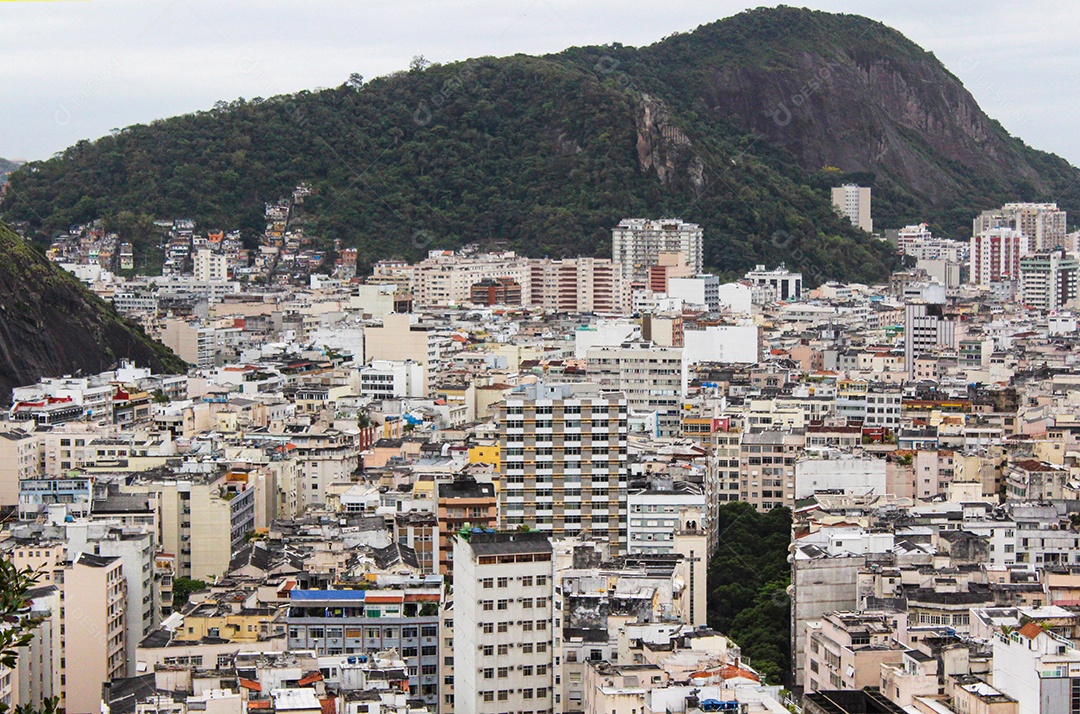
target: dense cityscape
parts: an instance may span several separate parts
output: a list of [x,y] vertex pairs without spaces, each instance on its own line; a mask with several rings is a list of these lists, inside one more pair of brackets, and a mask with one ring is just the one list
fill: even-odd
[[826,10],[717,3],[429,3],[150,3],[1,3],[0,75],[8,92],[0,141],[0,163],[0,714],[1080,714],[1080,169],[1033,142],[1070,152],[1071,84],[1059,64],[1074,55],[1073,9],[987,3],[976,13],[933,5],[810,0]]
[[[795,266],[760,266],[731,282],[702,272],[703,229],[677,219],[627,219],[612,228],[611,258],[541,259],[500,252],[433,250],[419,263],[385,259],[358,276],[354,253],[342,248],[330,267],[288,223],[303,186],[289,200],[266,205],[266,230],[257,250],[245,250],[235,236],[182,219],[160,220],[162,274],[122,278],[132,248],[92,223],[55,240],[47,255],[177,353],[191,367],[186,374],[157,374],[129,361],[98,375],[56,375],[13,389],[0,440],[0,505],[14,510],[3,547],[15,566],[39,573],[32,595],[37,635],[5,679],[7,702],[34,702],[56,696],[67,711],[154,711],[523,712],[860,710],[1039,712],[1079,665],[1076,565],[1080,564],[1077,366],[1078,233],[1066,233],[1066,213],[1053,204],[1010,203],[974,216],[970,242],[936,239],[924,223],[882,233],[908,265],[883,285],[805,283]],[[719,573],[709,556],[729,547],[738,519],[783,508],[790,585],[771,594],[780,608],[778,653],[709,628]],[[834,194],[836,209],[870,232],[870,189],[842,185]]]

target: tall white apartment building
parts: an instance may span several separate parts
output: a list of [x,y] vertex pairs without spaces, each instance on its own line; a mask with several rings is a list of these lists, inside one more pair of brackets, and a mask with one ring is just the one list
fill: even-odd
[[502,488],[499,495],[503,523],[512,528],[524,525],[555,537],[572,536],[589,536],[610,542],[613,552],[625,552],[626,534],[626,506],[623,498],[627,485],[627,452],[628,418],[627,402],[622,394],[601,394],[594,384],[549,384],[537,383],[511,395],[499,406],[499,418]]
[[224,281],[228,280],[228,263],[226,255],[204,248],[196,251],[194,258],[194,281],[199,282]]
[[530,259],[530,304],[561,312],[577,313],[593,312],[615,314],[625,314],[630,311],[631,295],[630,283],[623,275],[620,264],[608,259],[580,257],[557,260],[551,259]]
[[530,304],[529,284],[530,274],[529,260],[511,251],[492,253],[468,253],[438,250],[429,251],[428,257],[414,266],[411,271],[411,283],[415,306],[441,306],[464,303],[470,300],[471,286],[484,280],[507,278],[514,280],[522,287],[522,300],[524,304]]
[[1076,301],[1080,280],[1080,263],[1075,256],[1059,249],[1040,252],[1021,258],[1020,263],[1020,299],[1029,307],[1047,311],[1056,310],[1071,306]]
[[660,347],[648,342],[629,342],[618,346],[603,346],[591,348],[586,352],[587,362],[586,371],[588,379],[606,389],[623,393],[631,412],[656,414],[656,437],[678,436],[681,430],[681,406],[686,394],[688,370],[683,347]]
[[985,286],[1003,280],[1015,280],[1019,278],[1020,258],[1031,252],[1031,242],[1028,236],[1015,229],[1003,227],[985,229],[977,233],[971,238],[970,261],[970,282],[976,285]]
[[873,224],[871,214],[871,188],[858,186],[854,184],[844,184],[844,185],[832,188],[832,202],[837,211],[849,219],[853,225],[867,232],[873,232]]
[[612,230],[612,262],[622,265],[622,276],[635,280],[644,281],[648,279],[649,267],[658,263],[660,252],[682,252],[695,275],[703,271],[703,232],[700,226],[677,219],[624,219]]
[[553,561],[551,544],[545,534],[532,531],[475,533],[457,536],[454,545],[454,711],[460,714],[500,714],[506,712],[549,712],[563,710],[554,689]]
[[1007,203],[999,209],[984,211],[974,219],[972,236],[976,236],[985,231],[1000,228],[1008,228],[1017,231],[1028,237],[1031,251],[1044,251],[1056,247],[1064,247],[1066,243],[1066,212],[1058,208],[1057,203]]
[[915,357],[925,352],[931,352],[940,348],[956,348],[956,321],[944,317],[944,305],[920,302],[905,304],[904,338],[905,342],[905,365],[911,378],[915,377]]
[[899,230],[897,234],[897,246],[899,251],[904,254],[910,254],[917,247],[928,243],[933,240],[932,234],[925,222],[920,224],[909,225]]
[[789,270],[783,264],[769,271],[764,265],[760,264],[745,274],[745,280],[750,283],[752,289],[757,288],[762,289],[753,294],[752,301],[761,302],[764,296],[770,296],[772,300],[788,301],[801,299],[803,289],[803,275],[799,272],[793,272]]

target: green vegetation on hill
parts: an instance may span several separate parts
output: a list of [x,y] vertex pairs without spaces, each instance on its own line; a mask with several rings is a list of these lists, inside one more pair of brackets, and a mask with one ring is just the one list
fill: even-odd
[[[469,242],[510,247],[532,256],[605,255],[610,249],[610,228],[627,216],[676,217],[703,224],[707,266],[730,277],[760,262],[802,269],[810,285],[827,279],[882,280],[898,262],[888,247],[853,228],[831,210],[829,188],[848,179],[874,186],[874,222],[880,228],[927,220],[939,234],[963,237],[975,212],[1011,200],[1058,200],[1068,209],[1080,208],[1080,173],[1058,157],[1031,150],[984,115],[958,80],[932,56],[893,30],[865,18],[780,7],[750,11],[638,49],[619,45],[577,48],[543,58],[520,55],[414,68],[365,83],[354,77],[340,87],[271,98],[220,102],[211,110],[135,126],[94,141],[81,141],[54,158],[16,170],[0,209],[8,220],[26,221],[42,240],[74,223],[121,215],[194,218],[203,228],[241,228],[250,243],[263,231],[262,202],[278,199],[302,182],[315,189],[296,222],[325,247],[334,239],[358,248],[361,266],[391,256],[414,259],[433,248],[453,248]],[[151,239],[135,235],[136,252],[158,249]]]
[[790,684],[790,600],[786,591],[790,581],[790,567],[787,561],[791,532],[791,511],[784,507],[761,514],[749,503],[735,502],[721,505],[717,525],[719,544],[708,565],[708,621],[712,628],[728,636],[738,645],[751,666],[764,676],[770,684]]

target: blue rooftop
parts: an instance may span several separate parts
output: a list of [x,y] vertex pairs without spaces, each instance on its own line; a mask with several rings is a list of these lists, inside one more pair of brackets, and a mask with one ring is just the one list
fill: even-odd
[[295,589],[290,591],[290,600],[313,601],[326,601],[331,600],[336,601],[361,600],[365,599],[365,590],[297,590]]

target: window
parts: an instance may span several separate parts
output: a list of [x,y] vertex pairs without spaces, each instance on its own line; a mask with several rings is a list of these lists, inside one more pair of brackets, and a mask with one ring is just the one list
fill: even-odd
[[482,632],[485,634],[492,634],[494,630],[494,624],[490,622],[484,622],[482,625]]
[[494,668],[483,668],[483,679],[494,679]]
[[522,598],[522,607],[530,610],[533,606],[533,598]]
[[508,628],[509,622],[499,622],[497,625],[497,631],[500,633],[504,633],[508,632]]
[[509,666],[498,667],[498,672],[497,676],[500,678],[504,678],[508,677],[509,671]]
[[499,599],[498,602],[497,609],[503,611],[508,610],[509,600],[507,599]]
[[480,603],[483,611],[489,611],[493,610],[493,601],[489,600],[484,600]]
[[[493,690],[486,690],[481,692],[482,698],[484,702],[490,702],[494,701],[494,696],[495,694]],[[449,684],[453,682],[448,682]]]
[[498,654],[501,656],[505,656],[509,654],[509,644],[498,644]]
[[522,624],[522,630],[527,632],[533,630],[533,621],[524,621]]
[[504,588],[508,587],[509,578],[505,576],[497,578],[497,586],[500,588]]
[[533,666],[529,665],[523,665],[522,668],[522,676],[532,676],[534,670]]
[[525,654],[531,654],[533,651],[533,643],[526,642],[521,644],[522,652]]
[[489,589],[493,587],[494,579],[489,577],[490,578],[485,578],[481,579],[481,587],[485,589]]
[[524,587],[531,587],[533,584],[533,576],[526,576],[521,578],[521,585]]
[[483,645],[482,648],[482,656],[494,656],[494,645]]

